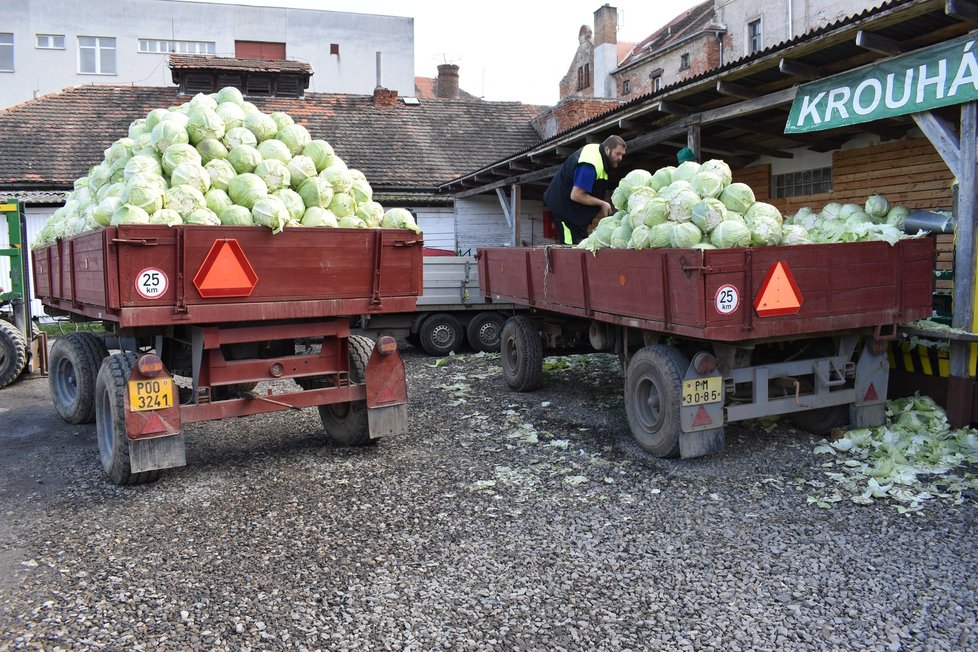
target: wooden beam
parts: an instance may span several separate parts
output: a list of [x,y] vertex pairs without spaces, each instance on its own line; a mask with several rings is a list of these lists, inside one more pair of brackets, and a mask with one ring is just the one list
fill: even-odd
[[814,81],[820,79],[824,76],[817,68],[797,61],[786,59],[781,59],[779,63],[779,71],[784,74],[802,79],[808,81]]
[[675,115],[688,116],[692,114],[693,110],[677,103],[671,102],[663,101],[657,103],[657,110],[663,113]]
[[575,152],[577,148],[570,148],[562,146],[558,146],[555,150],[556,156],[559,158],[565,158],[569,156]]
[[699,161],[703,160],[701,156],[701,130],[699,125],[692,125],[687,128],[687,145],[693,152]]
[[618,126],[619,130],[626,131],[640,131],[644,128],[637,121],[629,119],[618,120]]
[[917,125],[934,146],[938,153],[948,166],[954,176],[960,177],[961,169],[961,160],[960,143],[953,127],[947,121],[931,112],[923,112],[911,114]]
[[719,94],[730,97],[734,97],[740,99],[752,99],[759,96],[758,92],[744,85],[732,82],[721,81],[716,82],[716,90]]
[[507,224],[510,227],[511,231],[514,227],[513,217],[510,208],[510,203],[506,195],[503,187],[497,187],[495,190],[500,206],[504,214]]
[[532,170],[532,167],[523,162],[516,160],[512,160],[508,162],[508,166],[510,170],[521,171],[528,171]]
[[858,30],[855,41],[856,45],[865,49],[883,54],[889,56],[893,56],[901,54],[909,50],[899,43],[889,38],[870,32],[863,30]]
[[947,0],[945,7],[945,13],[949,16],[972,22],[978,22],[978,5],[974,2],[970,0]]

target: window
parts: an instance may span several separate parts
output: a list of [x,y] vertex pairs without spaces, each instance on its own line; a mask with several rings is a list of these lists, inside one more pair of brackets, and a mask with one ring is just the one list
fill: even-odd
[[761,20],[757,18],[757,20],[750,22],[747,27],[748,31],[748,54],[749,54],[762,50],[762,35]]
[[680,65],[679,70],[688,70],[690,67],[690,57],[689,53],[683,53],[680,58]]
[[589,87],[591,85],[590,72],[590,64],[585,64],[578,68],[578,81],[577,90],[582,90]]
[[652,88],[653,92],[661,90],[661,75],[657,75],[652,78]]
[[330,55],[336,55],[338,56],[340,54],[339,49],[339,44],[337,43],[331,43],[330,46]]
[[772,179],[772,190],[774,198],[780,198],[809,195],[830,192],[833,188],[831,167],[827,167],[775,175]]
[[630,85],[630,80],[625,80],[623,81],[622,90],[622,95],[626,95],[630,94],[631,90]]
[[44,34],[36,34],[36,48],[41,49],[65,49],[65,39],[64,35]]
[[79,50],[79,72],[85,74],[116,74],[116,39],[109,37],[100,37],[78,36]]
[[9,72],[14,72],[14,35],[11,33],[0,33],[0,71]]
[[216,53],[216,42],[184,41],[160,39],[149,39],[141,38],[139,41],[139,53],[171,53],[194,54],[208,54],[212,55]]

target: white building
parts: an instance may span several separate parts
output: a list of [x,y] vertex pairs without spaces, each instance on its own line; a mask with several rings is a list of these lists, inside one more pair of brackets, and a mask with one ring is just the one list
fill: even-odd
[[3,0],[0,24],[0,108],[68,87],[86,84],[123,84],[168,86],[173,84],[166,60],[168,52],[301,61],[312,65],[309,92],[370,94],[378,84],[378,52],[382,53],[383,86],[406,96],[414,96],[414,18],[340,12],[164,0],[89,0],[69,3],[62,0]]

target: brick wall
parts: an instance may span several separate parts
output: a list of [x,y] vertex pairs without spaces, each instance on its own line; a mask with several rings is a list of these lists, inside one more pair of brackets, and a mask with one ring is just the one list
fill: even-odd
[[620,106],[620,101],[615,99],[604,99],[573,97],[561,100],[555,107],[533,119],[531,124],[544,140],[588,120]]
[[[720,65],[720,47],[718,39],[713,34],[704,34],[699,37],[677,48],[668,51],[660,56],[652,57],[635,66],[614,76],[618,96],[626,99],[653,92],[652,72],[661,71],[660,84],[664,87],[705,72]],[[688,53],[690,57],[689,69],[680,69],[682,55]],[[624,94],[624,83],[629,80],[629,94]],[[725,35],[725,48],[729,47],[730,37]]]

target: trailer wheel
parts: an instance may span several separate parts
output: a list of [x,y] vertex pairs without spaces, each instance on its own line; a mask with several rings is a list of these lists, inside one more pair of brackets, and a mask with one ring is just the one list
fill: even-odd
[[477,352],[500,352],[501,333],[505,322],[504,316],[494,312],[481,312],[474,316],[467,326],[466,335],[469,343]]
[[137,356],[129,351],[108,356],[103,362],[98,374],[95,389],[96,398],[95,407],[96,435],[102,465],[111,482],[118,485],[134,485],[154,481],[159,477],[160,471],[156,470],[133,473],[131,467],[128,439],[126,433],[125,404],[124,397],[127,390],[127,382]]
[[[370,443],[368,415],[366,401],[362,400],[346,403],[322,405],[318,408],[323,426],[332,441],[343,446],[362,446]],[[365,382],[365,369],[374,347],[374,342],[368,338],[360,336],[349,336],[350,360],[350,382],[361,383]]]
[[445,313],[436,313],[425,320],[421,325],[419,331],[419,337],[421,348],[430,355],[437,356],[442,356],[459,351],[463,343],[464,333],[460,322],[452,315]]
[[683,354],[673,347],[654,343],[639,350],[631,358],[626,371],[625,402],[628,423],[633,437],[644,450],[658,457],[672,458],[679,456],[679,442],[681,431],[680,408],[682,381],[689,363]]
[[27,343],[23,334],[15,325],[5,320],[0,319],[0,387],[4,387],[12,383],[20,377],[27,365]]
[[55,409],[64,420],[73,424],[91,423],[95,417],[95,409],[96,381],[103,359],[109,355],[103,340],[90,333],[84,332],[71,332],[58,338],[52,348],[49,363],[49,385]]
[[532,391],[540,386],[542,378],[543,347],[538,328],[534,321],[524,316],[515,316],[508,319],[504,324],[501,335],[501,359],[504,378],[512,389],[519,392]]

